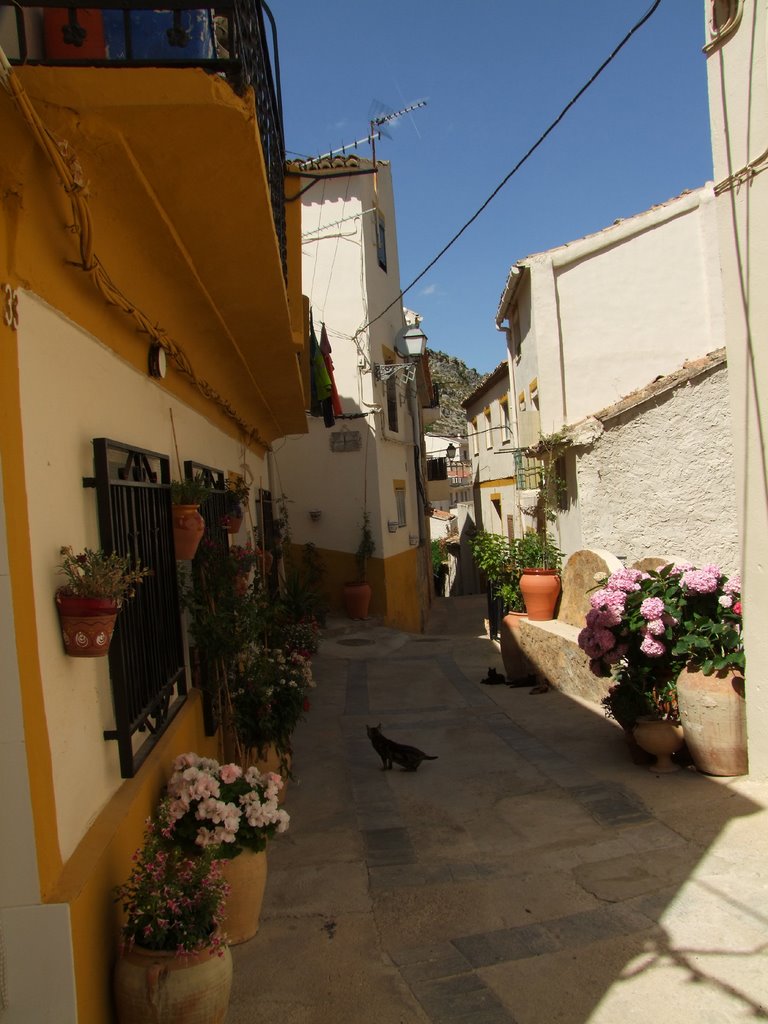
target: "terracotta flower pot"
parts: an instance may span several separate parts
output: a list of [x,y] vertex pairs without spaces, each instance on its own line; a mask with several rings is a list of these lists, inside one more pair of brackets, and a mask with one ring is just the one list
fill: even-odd
[[372,593],[372,587],[366,582],[349,582],[344,584],[343,597],[345,609],[349,619],[366,619],[368,615]]
[[59,591],[56,595],[56,600],[65,651],[68,655],[75,657],[104,657],[108,652],[117,616],[120,609],[120,603],[112,599],[67,596]]
[[205,521],[199,512],[199,505],[172,505],[173,533],[176,560],[188,560],[194,557],[205,530]]
[[554,611],[561,588],[559,573],[552,569],[524,568],[520,580],[520,588],[525,602],[527,616],[532,621],[546,621],[554,618]]
[[257,933],[260,922],[260,916],[267,879],[267,856],[266,849],[259,852],[244,850],[233,859],[224,861],[222,867],[222,875],[230,886],[230,892],[226,900],[221,930],[230,946],[249,940]]
[[233,970],[231,953],[225,945],[216,951],[207,950],[190,956],[180,956],[173,952],[157,952],[135,946],[118,957],[114,974],[114,993],[119,1024],[146,1024],[150,1021],[160,1024],[224,1024],[228,1012]]
[[641,748],[656,757],[656,763],[648,766],[650,771],[662,773],[670,773],[679,770],[679,766],[672,761],[671,755],[682,748],[684,740],[682,725],[673,721],[667,720],[641,717],[634,727],[633,734],[636,741]]
[[676,684],[681,723],[683,727],[685,740],[696,768],[702,772],[717,776],[735,776],[747,774],[748,768],[744,679],[739,673],[731,672],[714,673],[708,676],[688,666],[681,672]]

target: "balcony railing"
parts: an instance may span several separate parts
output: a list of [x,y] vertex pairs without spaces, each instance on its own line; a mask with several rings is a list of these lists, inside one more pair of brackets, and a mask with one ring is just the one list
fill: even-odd
[[[0,0],[0,43],[12,65],[80,66],[117,68],[158,67],[198,67],[223,77],[240,96],[251,87],[255,92],[258,123],[270,189],[273,217],[285,275],[286,257],[284,179],[285,152],[276,27],[271,12],[264,0],[232,0],[214,9],[191,9],[187,0],[129,0],[118,7],[114,0],[88,0],[63,6],[61,0]],[[271,31],[265,29],[265,14]]]

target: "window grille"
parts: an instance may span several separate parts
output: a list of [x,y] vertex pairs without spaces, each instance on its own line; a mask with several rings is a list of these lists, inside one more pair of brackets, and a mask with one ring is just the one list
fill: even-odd
[[117,740],[122,778],[133,777],[182,704],[187,693],[172,529],[169,457],[104,438],[93,439],[95,476],[82,482],[96,489],[101,546],[107,553],[114,552],[139,560],[154,572],[137,588],[136,595],[123,603],[109,651],[109,663],[116,728],[104,731],[105,740]]
[[[395,432],[399,432],[398,401],[396,375],[394,374],[386,380],[387,416],[387,424],[390,431]],[[392,360],[388,360],[386,365],[391,365]]]

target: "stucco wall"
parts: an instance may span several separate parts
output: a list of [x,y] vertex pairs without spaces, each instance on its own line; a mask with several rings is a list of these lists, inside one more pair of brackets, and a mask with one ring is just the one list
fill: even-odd
[[661,552],[700,564],[718,562],[729,573],[739,568],[734,465],[729,420],[727,370],[724,366],[608,423],[604,432],[589,449],[577,449],[578,497],[583,534],[582,547],[609,550],[632,561]]
[[[38,629],[38,653],[48,727],[60,852],[65,862],[85,833],[89,824],[121,784],[116,743],[103,740],[102,731],[114,727],[107,659],[72,659],[63,653],[53,594],[62,581],[55,571],[61,545],[99,548],[95,491],[82,487],[82,478],[93,474],[92,438],[103,436],[172,455],[172,475],[178,476],[170,414],[172,408],[180,457],[233,471],[242,471],[242,447],[125,363],[104,346],[28,292],[22,294],[20,303],[19,366],[24,444],[24,469],[28,494],[32,571]],[[266,479],[266,466],[250,453],[246,461],[254,480]]]

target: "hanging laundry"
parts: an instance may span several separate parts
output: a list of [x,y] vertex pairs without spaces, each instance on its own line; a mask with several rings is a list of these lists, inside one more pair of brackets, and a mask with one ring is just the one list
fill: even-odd
[[333,426],[335,422],[331,404],[331,380],[326,367],[324,358],[317,340],[314,327],[312,312],[310,311],[309,339],[310,343],[310,371],[311,393],[310,414],[314,416],[322,416],[326,426]]
[[342,408],[334,377],[334,369],[331,355],[332,351],[326,329],[325,323],[323,323],[321,329],[320,349],[323,355],[324,360],[331,382],[331,398],[333,413],[337,416],[342,416]]

